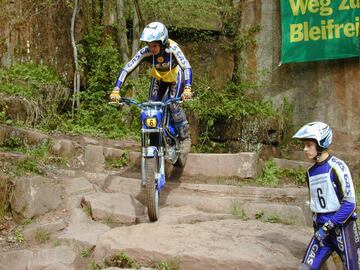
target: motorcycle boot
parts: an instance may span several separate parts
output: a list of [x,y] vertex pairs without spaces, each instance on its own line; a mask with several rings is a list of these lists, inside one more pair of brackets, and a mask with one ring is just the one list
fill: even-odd
[[189,129],[189,124],[186,122],[177,127],[177,131],[179,136],[180,144],[180,151],[183,153],[189,153],[191,149],[191,143]]

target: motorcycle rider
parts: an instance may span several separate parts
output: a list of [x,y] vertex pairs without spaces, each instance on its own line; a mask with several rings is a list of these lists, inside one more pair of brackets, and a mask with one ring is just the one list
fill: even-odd
[[328,149],[332,141],[333,132],[327,124],[320,122],[313,122],[305,125],[297,131],[293,138],[299,139],[303,142],[305,155],[314,162],[314,165],[307,170],[307,181],[310,194],[310,207],[313,214],[314,234],[308,246],[301,264],[298,270],[314,270],[320,268],[333,251],[337,252],[342,259],[345,270],[359,270],[360,240],[356,222],[357,216],[355,210],[356,210],[355,191],[350,171],[345,162],[329,154]]
[[[144,61],[151,64],[151,81],[149,95],[149,100],[156,101],[161,101],[168,88],[170,94],[170,98],[181,97],[184,101],[191,99],[192,95],[191,87],[192,83],[192,68],[179,47],[177,43],[168,38],[168,31],[165,25],[159,22],[152,22],[145,27],[141,35],[140,40],[146,42],[147,45],[138,51],[135,55],[124,67],[120,72],[114,88],[110,96],[111,101],[120,101],[120,90],[129,74]],[[189,127],[185,113],[180,104],[174,103],[170,105],[170,109],[180,141],[183,150],[189,153],[190,147]]]

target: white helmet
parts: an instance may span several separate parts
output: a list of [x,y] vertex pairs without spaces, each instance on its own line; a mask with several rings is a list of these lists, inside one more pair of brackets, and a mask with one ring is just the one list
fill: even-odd
[[168,31],[164,24],[163,24],[159,22],[152,22],[145,27],[141,35],[140,39],[141,41],[150,42],[157,41],[161,41],[162,45],[166,44],[168,40]]
[[293,138],[302,139],[313,139],[317,142],[318,146],[322,148],[323,149],[327,149],[330,145],[332,141],[332,129],[326,124],[322,122],[313,122],[305,125],[299,129],[293,137]]

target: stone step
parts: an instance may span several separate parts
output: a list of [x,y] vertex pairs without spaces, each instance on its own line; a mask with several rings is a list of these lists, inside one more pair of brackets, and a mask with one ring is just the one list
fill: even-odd
[[[275,158],[273,159],[278,167],[283,168],[287,168],[296,169],[301,168],[305,170],[313,165],[313,163],[309,162],[302,161],[296,160],[283,159],[277,158]],[[305,179],[305,174],[304,177]]]
[[[173,261],[179,264],[179,269],[190,269],[194,270],[201,269],[265,269],[269,270],[282,269],[292,270],[298,268],[298,264],[302,257],[311,234],[311,228],[294,227],[290,225],[286,226],[278,224],[265,223],[253,220],[244,221],[239,219],[229,219],[195,222],[191,224],[173,224],[164,222],[168,219],[164,217],[155,223],[140,224],[136,226],[115,228],[98,237],[94,254],[95,261],[99,261],[120,251],[124,252],[139,262],[160,261]],[[173,209],[163,216],[166,216],[171,213],[176,213],[176,209]],[[294,230],[298,233],[288,233]]]
[[[308,192],[306,188],[269,188],[246,186],[239,187],[235,186],[181,183],[176,183],[168,182],[165,186],[160,197],[160,202],[162,206],[170,206],[174,207],[185,206],[191,206],[203,211],[213,213],[230,213],[234,211],[240,211],[250,218],[255,219],[257,215],[261,215],[265,218],[269,218],[273,217],[288,223],[306,225],[310,224],[310,218],[307,210],[308,206],[304,203],[308,200]],[[104,186],[105,192],[120,192],[130,194],[145,205],[145,189],[141,187],[139,179],[129,178],[118,176],[113,176],[108,178]]]
[[[182,172],[184,176],[197,176],[199,175],[211,177],[229,177],[233,176],[243,178],[256,178],[262,165],[257,154],[248,152],[241,152],[243,153],[227,154],[207,154],[189,153],[186,165]],[[85,146],[85,166],[87,169],[99,172],[104,170],[105,160],[110,159],[116,159],[121,157],[124,152],[123,150],[106,147],[91,145]],[[129,152],[129,157],[131,165],[138,170],[140,170],[141,156],[140,152],[134,152]]]
[[48,247],[25,249],[13,250],[5,252],[0,253],[0,270],[22,270],[26,269],[63,270],[70,270],[81,269],[77,267],[80,266],[77,261],[81,260],[79,255],[71,248],[67,246],[63,246],[52,247]]

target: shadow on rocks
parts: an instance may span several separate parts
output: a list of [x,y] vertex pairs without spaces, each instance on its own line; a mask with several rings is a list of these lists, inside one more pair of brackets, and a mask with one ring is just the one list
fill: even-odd
[[259,238],[268,242],[282,245],[293,254],[293,256],[299,259],[300,261],[303,257],[304,253],[306,249],[306,245],[302,242],[294,240],[289,240],[286,236],[286,234],[272,233],[266,233],[258,237]]

